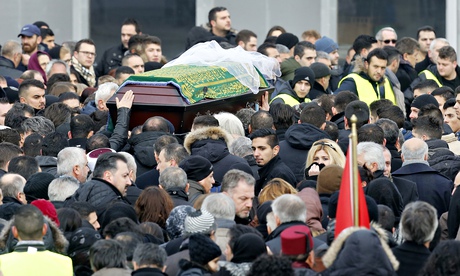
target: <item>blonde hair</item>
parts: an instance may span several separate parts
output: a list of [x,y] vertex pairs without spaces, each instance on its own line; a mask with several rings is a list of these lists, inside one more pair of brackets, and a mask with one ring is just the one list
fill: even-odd
[[314,143],[310,150],[309,150],[306,162],[306,168],[307,168],[314,162],[314,158],[316,154],[318,151],[323,150],[327,153],[331,161],[331,164],[340,165],[338,166],[344,167],[345,165],[345,156],[339,145],[335,142],[329,139],[320,139]]
[[297,194],[297,190],[290,184],[286,181],[280,178],[275,178],[271,180],[270,180],[264,188],[263,188],[258,197],[259,203],[260,205],[267,201],[273,200],[280,196],[284,194]]

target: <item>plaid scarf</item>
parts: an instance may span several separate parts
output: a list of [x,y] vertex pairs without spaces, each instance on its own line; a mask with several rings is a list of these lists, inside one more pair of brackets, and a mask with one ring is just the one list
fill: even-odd
[[72,57],[72,64],[74,68],[88,83],[90,87],[95,87],[96,81],[96,77],[95,72],[93,66],[90,67],[90,69],[88,69],[81,65],[77,59],[73,56]]

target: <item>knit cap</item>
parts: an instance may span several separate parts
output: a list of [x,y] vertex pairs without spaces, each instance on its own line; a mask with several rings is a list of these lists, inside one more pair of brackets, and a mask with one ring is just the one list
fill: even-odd
[[316,62],[310,65],[310,69],[314,72],[316,80],[317,79],[331,75],[331,71],[329,67],[326,65],[320,62]]
[[43,214],[43,215],[48,217],[50,219],[58,226],[60,226],[60,224],[55,207],[54,206],[50,201],[43,199],[39,199],[31,202],[31,205],[33,205],[39,209]]
[[277,37],[276,44],[280,44],[285,46],[289,49],[290,49],[296,45],[299,41],[298,37],[291,33],[284,33]]
[[303,80],[305,80],[309,82],[311,86],[312,87],[313,87],[315,80],[315,75],[311,68],[307,67],[300,67],[295,70],[295,74],[293,79],[292,82],[292,87],[294,87],[297,82]]
[[180,205],[172,209],[172,210],[167,220],[166,221],[166,230],[170,238],[173,239],[180,237],[184,234],[184,227],[185,219],[189,213],[195,212],[196,211],[192,206],[184,205]]
[[102,238],[98,231],[88,227],[81,227],[76,230],[72,235],[69,241],[68,254],[70,258],[74,257],[77,253],[84,252],[88,252],[90,248],[94,243]]
[[332,164],[334,165],[329,165],[323,168],[320,172],[317,179],[317,190],[318,194],[331,194],[340,189],[341,181],[343,172],[343,168],[340,166]]
[[179,167],[183,169],[186,173],[189,180],[197,181],[197,182],[202,180],[210,175],[213,170],[213,167],[210,161],[203,157],[198,155],[192,155],[180,162]]
[[189,252],[191,261],[204,266],[205,265],[216,258],[221,256],[222,253],[218,245],[208,237],[202,234],[192,234],[189,239]]
[[192,213],[188,214],[186,218],[185,219],[184,225],[185,229],[185,233],[193,234],[196,233],[205,233],[209,232],[212,228],[215,222],[215,220],[213,216],[207,211],[203,209],[202,210],[198,210]]
[[420,109],[425,106],[429,104],[433,104],[437,106],[439,105],[435,97],[429,94],[424,94],[415,98],[412,102],[411,107],[414,107]]
[[30,176],[26,183],[24,187],[24,192],[26,196],[27,201],[30,202],[36,199],[44,199],[49,200],[48,194],[48,190],[49,184],[56,178],[52,174],[44,172],[40,172],[34,174]]
[[338,45],[335,41],[330,38],[326,36],[323,36],[323,37],[319,39],[315,42],[315,46],[317,51],[322,51],[328,53],[328,54],[338,49]]

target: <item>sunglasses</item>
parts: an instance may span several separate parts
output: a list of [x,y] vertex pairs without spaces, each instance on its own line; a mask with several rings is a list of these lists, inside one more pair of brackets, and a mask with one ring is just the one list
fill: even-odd
[[389,39],[387,40],[383,40],[384,44],[388,44],[393,43],[394,45],[397,41],[398,40],[392,39],[391,40]]
[[312,145],[314,146],[318,146],[319,145],[323,146],[327,146],[334,150],[335,151],[336,151],[335,147],[331,144],[326,142],[320,141],[322,142],[316,142]]

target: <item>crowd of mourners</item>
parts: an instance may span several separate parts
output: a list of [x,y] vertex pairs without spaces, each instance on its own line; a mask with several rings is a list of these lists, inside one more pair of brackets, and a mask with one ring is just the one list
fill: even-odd
[[[366,34],[356,37],[343,65],[339,63],[338,43],[314,30],[305,31],[300,39],[280,26],[274,26],[261,44],[253,31],[232,29],[229,10],[218,6],[210,11],[207,25],[192,28],[186,38],[186,50],[198,43],[215,40],[224,50],[236,47],[275,59],[281,72],[280,78],[268,79],[274,91],[263,96],[259,111],[244,107],[235,114],[224,112],[195,116],[189,133],[175,133],[175,126],[166,118],[156,115],[131,129],[136,91],[129,90],[121,96],[117,95],[110,114],[108,102],[130,75],[160,69],[167,61],[160,38],[144,33],[136,19],[126,19],[121,26],[121,43],[96,55],[96,44],[90,39],[57,43],[50,26],[41,21],[26,25],[19,32],[21,43],[11,39],[0,46],[0,270],[3,275],[234,275],[460,275],[460,190],[455,190],[460,183],[460,70],[455,49],[429,25],[417,29],[416,36],[399,38],[392,27],[384,27],[373,36]],[[358,171],[367,206],[371,227],[350,227],[336,233],[340,189],[344,170],[352,125],[352,115],[356,117]]]

